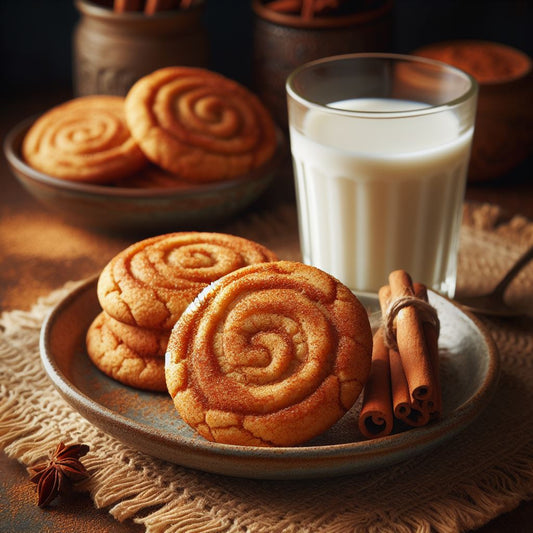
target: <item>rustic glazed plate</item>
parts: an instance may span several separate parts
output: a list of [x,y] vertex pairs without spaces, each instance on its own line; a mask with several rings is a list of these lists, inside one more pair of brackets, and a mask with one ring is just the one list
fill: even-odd
[[[497,350],[490,336],[474,317],[463,312],[452,302],[431,292],[430,301],[437,309],[441,322],[440,350],[443,397],[443,416],[440,422],[371,441],[364,440],[357,428],[358,404],[326,433],[302,446],[287,448],[259,448],[211,443],[196,435],[179,417],[168,394],[138,391],[122,385],[104,375],[91,364],[85,349],[85,334],[90,323],[100,310],[96,294],[96,279],[90,279],[74,290],[53,309],[41,328],[41,354],[46,372],[60,393],[79,413],[104,431],[140,451],[177,464],[213,473],[254,478],[289,479],[340,475],[371,470],[410,458],[438,446],[468,426],[486,406],[495,391],[499,370]],[[360,296],[370,312],[377,310],[378,300],[372,296]]]
[[265,191],[274,178],[284,156],[285,147],[283,134],[278,130],[278,148],[272,159],[257,169],[235,179],[218,182],[186,186],[182,183],[175,187],[133,187],[87,184],[52,177],[36,170],[26,164],[21,156],[21,146],[25,135],[35,118],[30,118],[15,126],[5,137],[4,152],[12,173],[29,192],[45,206],[75,225],[115,232],[161,231],[192,228],[223,221],[247,207]]

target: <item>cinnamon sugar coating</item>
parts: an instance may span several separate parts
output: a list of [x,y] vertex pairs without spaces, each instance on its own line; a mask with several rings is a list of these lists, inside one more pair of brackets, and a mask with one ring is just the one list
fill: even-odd
[[109,327],[104,313],[100,313],[94,320],[87,331],[86,340],[87,353],[94,364],[104,373],[117,381],[129,386],[140,389],[156,391],[166,391],[164,372],[164,357],[145,357],[138,354],[112,331]]
[[259,244],[240,237],[220,233],[198,232],[179,232],[154,237],[137,242],[116,255],[104,268],[99,278],[97,289],[98,298],[103,309],[116,320],[134,326],[163,330],[170,330],[189,304],[208,284],[228,273],[248,265],[277,259],[275,254]]
[[273,156],[277,143],[274,123],[269,113],[256,96],[243,86],[219,74],[201,68],[183,67],[168,67],[156,71],[138,80],[130,90],[126,98],[126,118],[131,132],[149,159],[164,169],[184,179],[194,181],[218,181],[241,175],[263,164]]
[[328,429],[350,409],[358,397],[368,377],[371,362],[372,334],[366,311],[354,295],[341,283],[321,270],[296,262],[280,261],[250,266],[229,274],[205,289],[183,315],[172,331],[166,358],[166,379],[169,392],[182,419],[208,440],[230,444],[262,446],[292,446],[306,441]]
[[77,98],[56,106],[37,119],[27,132],[22,145],[22,155],[27,164],[37,170],[54,177],[72,181],[94,183],[108,183],[138,171],[147,164],[147,160],[137,143],[131,136],[125,121],[124,108],[124,97],[97,95]]
[[104,311],[106,326],[125,344],[140,356],[145,357],[164,357],[167,347],[170,334],[170,330],[160,330],[140,327],[127,324],[118,321],[109,315]]

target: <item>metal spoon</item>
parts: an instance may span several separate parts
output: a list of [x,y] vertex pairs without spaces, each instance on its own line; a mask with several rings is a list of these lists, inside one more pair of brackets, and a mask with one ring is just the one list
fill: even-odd
[[533,245],[520,257],[514,265],[495,287],[492,291],[487,294],[469,297],[462,297],[458,299],[459,303],[467,309],[476,313],[493,316],[517,316],[524,313],[524,309],[510,307],[504,300],[504,294],[508,286],[516,276],[533,258]]

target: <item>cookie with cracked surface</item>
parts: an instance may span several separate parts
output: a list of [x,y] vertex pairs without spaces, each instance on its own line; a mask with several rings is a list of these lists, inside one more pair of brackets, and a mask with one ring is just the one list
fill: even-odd
[[86,340],[87,353],[95,366],[105,374],[117,381],[129,386],[139,389],[155,391],[166,391],[166,385],[164,375],[164,358],[159,356],[153,357],[144,357],[135,352],[116,335],[107,324],[105,315],[102,311],[94,320],[87,331]]
[[116,96],[96,95],[77,98],[54,107],[36,120],[25,135],[22,146],[22,154],[26,162],[35,169],[54,177],[71,181],[93,183],[107,183],[122,178],[138,171],[149,162],[130,133],[125,120],[124,107],[124,98]]
[[316,268],[295,262],[282,261],[249,266],[227,275],[205,289],[183,314],[171,333],[166,358],[165,372],[168,390],[182,419],[208,440],[230,444],[260,446],[290,446],[302,443],[327,430],[350,409],[358,397],[369,375],[371,361],[372,335],[368,317],[364,307],[348,288],[331,276]]
[[179,232],[153,237],[137,242],[116,255],[103,269],[98,280],[97,291],[100,304],[107,313],[120,322],[140,327],[163,330],[170,330],[189,304],[208,284],[233,271],[251,264],[278,260],[274,253],[258,243],[233,235],[205,232]]
[[205,69],[190,67],[167,67],[153,72],[137,81],[126,95],[126,119],[132,134],[148,158],[162,168],[187,180],[198,182],[218,181],[239,176],[265,163],[273,156],[277,146],[276,130],[272,117],[257,97],[245,87],[217,73]]
[[170,334],[170,330],[159,330],[134,326],[120,322],[104,312],[107,327],[123,342],[136,353],[142,357],[164,357],[168,343]]

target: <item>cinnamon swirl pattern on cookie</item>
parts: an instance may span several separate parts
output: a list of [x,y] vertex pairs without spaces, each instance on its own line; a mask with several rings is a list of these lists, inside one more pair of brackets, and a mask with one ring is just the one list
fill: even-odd
[[365,309],[348,288],[321,270],[297,262],[281,261],[250,266],[229,274],[205,289],[184,313],[172,332],[167,350],[165,371],[168,390],[182,419],[208,440],[228,444],[263,446],[292,446],[306,441],[328,429],[350,409],[361,392],[370,371],[372,340],[371,328]]
[[104,268],[99,278],[97,292],[100,304],[107,313],[120,322],[134,326],[163,330],[170,330],[189,304],[208,284],[230,272],[248,265],[277,259],[275,254],[259,244],[240,237],[225,234],[204,232],[181,232],[162,235],[137,242],[115,256]]
[[147,159],[130,133],[125,121],[124,108],[124,97],[98,95],[77,98],[57,106],[44,114],[32,125],[25,136],[22,146],[22,154],[27,164],[39,171],[57,178],[81,182],[98,183],[107,183],[135,173],[147,164]]
[[164,169],[187,180],[196,181],[217,181],[241,175],[263,164],[273,156],[277,143],[274,123],[269,113],[256,96],[243,86],[219,74],[204,69],[189,67],[168,67],[156,71],[138,80],[126,95],[126,119],[133,136],[149,159]]

